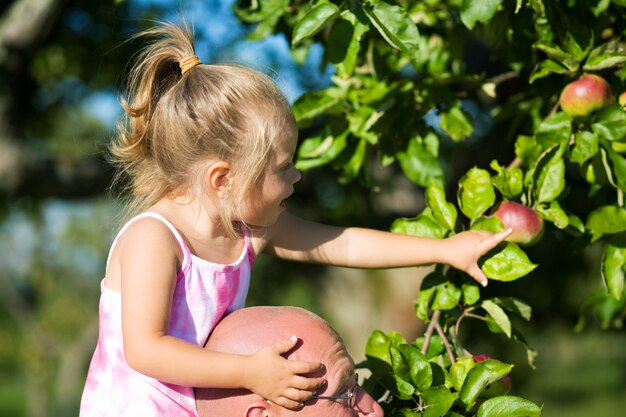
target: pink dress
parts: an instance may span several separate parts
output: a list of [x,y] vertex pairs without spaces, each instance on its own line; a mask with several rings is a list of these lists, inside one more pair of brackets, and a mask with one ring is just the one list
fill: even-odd
[[[89,369],[80,407],[80,417],[105,416],[118,417],[197,416],[193,388],[166,383],[143,375],[129,367],[124,357],[121,321],[121,294],[107,288],[102,280],[101,285],[101,295],[99,307],[99,339]],[[248,289],[250,273],[254,258],[254,253],[249,237],[245,234],[245,247],[237,261],[228,265],[216,264],[197,257],[191,253],[179,232],[162,216],[156,213],[146,212],[132,219],[123,227],[118,236],[134,221],[140,218],[151,217],[162,221],[172,232],[182,248],[183,258],[181,267],[177,274],[177,281],[173,297],[169,326],[169,334],[202,347],[213,328],[222,317],[232,311],[244,307]]]

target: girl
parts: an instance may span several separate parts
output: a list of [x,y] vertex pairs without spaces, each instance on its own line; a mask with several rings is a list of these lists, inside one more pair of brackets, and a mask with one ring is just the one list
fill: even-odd
[[143,33],[157,39],[142,52],[132,72],[129,102],[123,102],[128,121],[110,149],[115,161],[131,181],[131,209],[138,214],[121,229],[111,248],[101,289],[99,339],[89,370],[81,404],[81,416],[196,416],[193,387],[245,388],[281,406],[297,410],[324,382],[322,364],[285,360],[281,355],[297,345],[296,335],[248,356],[211,352],[202,348],[213,327],[225,314],[244,306],[253,259],[261,251],[286,259],[362,268],[386,268],[445,262],[486,284],[486,279],[477,264],[479,257],[503,240],[509,233],[465,232],[443,240],[426,239],[359,228],[337,228],[304,221],[285,212],[285,203],[300,175],[292,164],[297,142],[297,127],[287,102],[270,79],[259,73],[239,66],[202,64],[195,55],[192,34],[188,27],[165,24]]

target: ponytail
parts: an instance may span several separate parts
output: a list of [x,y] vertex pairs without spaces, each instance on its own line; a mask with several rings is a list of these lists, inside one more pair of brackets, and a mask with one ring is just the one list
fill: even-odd
[[294,127],[293,117],[288,103],[271,79],[256,71],[236,65],[203,65],[195,55],[192,30],[184,22],[181,26],[165,23],[138,34],[134,38],[149,38],[153,39],[138,56],[130,75],[128,100],[121,100],[125,115],[116,140],[110,145],[110,159],[118,168],[117,184],[122,183],[121,179],[130,179],[126,186],[132,191],[127,216],[145,210],[166,196],[186,194],[192,198],[205,197],[202,170],[208,160],[215,159],[223,160],[232,165],[233,179],[237,185],[219,210],[226,229],[238,235],[232,224],[238,217],[245,194],[257,186],[270,157],[274,138],[284,133],[285,122]]

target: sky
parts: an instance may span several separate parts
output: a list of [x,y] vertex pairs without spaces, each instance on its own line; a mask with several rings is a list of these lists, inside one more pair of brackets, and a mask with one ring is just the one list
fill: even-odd
[[[196,54],[205,63],[237,63],[254,68],[271,76],[291,104],[306,91],[319,88],[329,84],[333,68],[329,65],[322,69],[323,48],[318,44],[312,45],[306,60],[303,64],[296,63],[290,53],[289,43],[283,35],[274,35],[260,41],[249,41],[244,38],[249,30],[236,18],[232,6],[235,0],[187,0],[183,2],[174,2],[166,0],[129,0],[131,15],[141,16],[148,7],[164,8],[164,13],[157,18],[168,21],[180,21],[181,11],[186,20],[193,25],[196,37]],[[120,115],[121,109],[119,105],[118,92],[112,89],[90,93],[83,102],[83,108],[107,126],[111,126]],[[67,24],[77,31],[83,30],[89,23],[88,18],[78,12],[68,15]]]

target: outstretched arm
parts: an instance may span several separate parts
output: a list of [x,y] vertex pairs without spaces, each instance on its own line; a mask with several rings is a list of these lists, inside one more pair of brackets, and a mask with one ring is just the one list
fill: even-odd
[[487,284],[487,279],[477,265],[478,259],[508,236],[510,231],[495,234],[479,231],[464,232],[445,239],[424,238],[362,228],[345,228],[329,226],[307,221],[284,212],[277,223],[271,228],[268,243],[264,251],[285,259],[357,268],[385,268],[402,267],[440,263],[444,263],[466,272],[483,285]]

